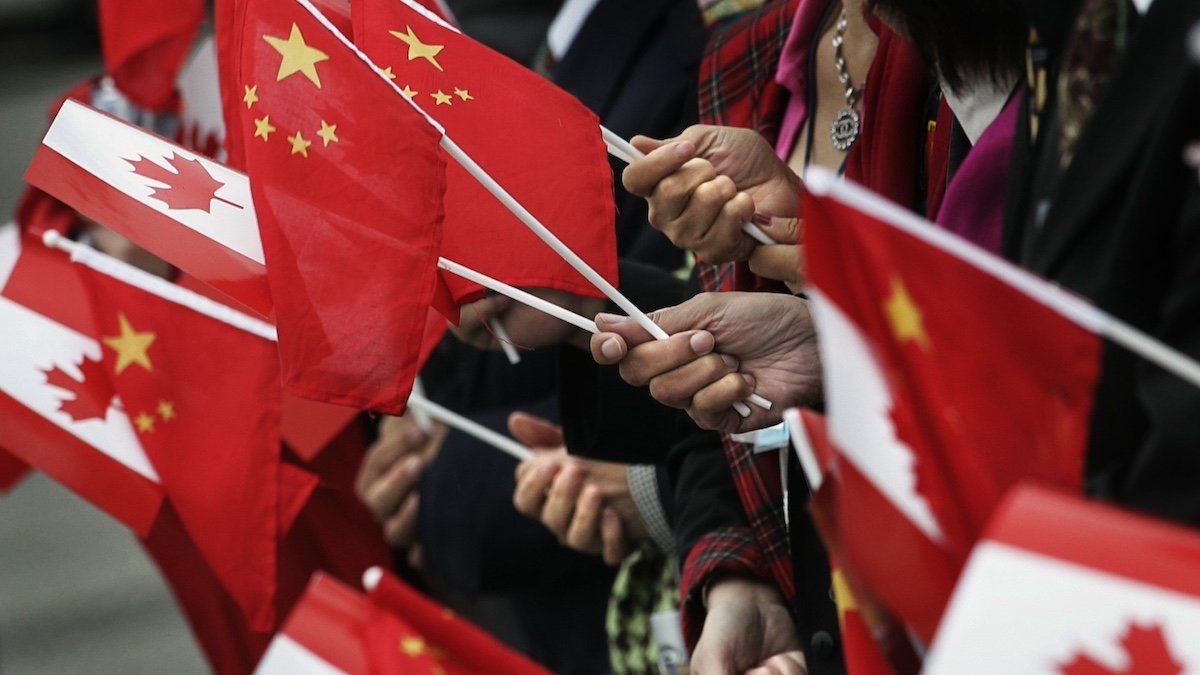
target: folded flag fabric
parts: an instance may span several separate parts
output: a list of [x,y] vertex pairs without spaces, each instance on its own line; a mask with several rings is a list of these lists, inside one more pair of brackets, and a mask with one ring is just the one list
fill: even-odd
[[141,107],[153,110],[162,110],[170,107],[175,99],[176,78],[206,15],[204,0],[99,0],[99,18],[102,50],[106,68],[120,91]]
[[[272,643],[255,672],[261,675],[345,673],[351,675],[406,673],[515,673],[539,675],[547,671],[510,651],[489,637],[488,652],[468,653],[433,641],[419,630],[408,617],[414,609],[407,605],[398,608],[378,601],[377,594],[365,595],[319,572],[313,578],[305,594]],[[477,630],[445,608],[423,600],[436,608],[446,625],[467,633]],[[521,664],[515,671],[511,664]]]
[[86,216],[131,239],[154,254],[202,280],[264,318],[272,314],[272,301],[264,273],[265,258],[257,232],[257,220],[246,177],[198,154],[74,100],[67,100],[57,113],[25,176],[26,181],[50,194]]
[[[824,481],[835,492],[833,513],[840,560],[926,643],[931,639],[955,576],[1002,496],[1019,481],[1030,479],[1072,490],[1081,490],[1084,457],[1102,339],[1087,327],[1092,308],[855,185],[835,182],[828,174],[808,178],[810,193],[804,201],[806,266],[814,315],[820,334],[830,442],[837,448],[836,481]],[[909,581],[895,583],[898,574]]]
[[0,493],[8,492],[18,485],[26,476],[30,470],[30,466],[15,456],[8,452],[0,449]]
[[[573,97],[532,71],[467,37],[435,13],[435,3],[406,0],[357,0],[351,3],[355,41],[418,106],[445,128],[446,134],[554,234],[615,286],[617,278],[615,216],[611,170],[597,117]],[[597,290],[526,227],[455,161],[448,163],[442,255],[514,286],[554,288],[589,297],[600,297]],[[458,303],[479,296],[481,287],[453,275],[445,275],[445,282]]]
[[434,293],[446,170],[437,146],[440,135],[424,116],[394,91],[391,84],[309,4],[288,0],[235,3],[233,25],[242,42],[234,52],[239,61],[233,70],[244,93],[240,113],[246,164],[258,217],[276,315],[285,387],[297,395],[392,414],[402,414],[415,375],[426,313]]
[[969,560],[928,658],[925,672],[934,675],[963,673],[1053,675],[1177,675],[1200,670],[1200,573],[1200,536],[1195,531],[1046,489],[1023,487],[1005,501]]
[[[20,241],[15,226],[0,227],[0,343],[6,346],[0,350],[0,425],[4,430],[4,449],[23,462],[42,471],[144,537],[150,531],[163,499],[161,480],[135,432],[131,418],[104,370],[101,336],[95,333],[85,306],[71,302],[86,297],[80,279],[63,253],[49,250],[35,240]],[[45,293],[46,288],[55,288],[56,294]]]
[[[97,253],[94,260],[78,266],[90,293],[97,330],[103,348],[100,368],[118,394],[182,524],[214,572],[247,615],[250,625],[264,631],[273,624],[280,471],[280,396],[277,359],[270,326],[184,291],[174,284],[146,274],[140,284],[133,268]],[[256,325],[260,334],[202,313],[184,304],[187,300],[211,306],[215,312],[239,317],[249,327]],[[178,293],[183,300],[174,300],[165,292]],[[123,272],[106,270],[106,263]]]

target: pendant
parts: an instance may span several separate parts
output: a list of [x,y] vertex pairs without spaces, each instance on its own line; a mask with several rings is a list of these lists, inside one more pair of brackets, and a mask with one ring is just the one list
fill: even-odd
[[839,151],[847,151],[854,145],[861,131],[861,122],[859,114],[853,107],[845,107],[836,116],[831,129],[831,138],[833,146]]

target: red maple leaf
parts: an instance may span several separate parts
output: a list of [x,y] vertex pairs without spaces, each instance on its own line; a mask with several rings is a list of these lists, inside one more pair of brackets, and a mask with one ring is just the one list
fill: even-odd
[[1146,627],[1136,624],[1130,624],[1121,642],[1124,649],[1129,658],[1129,666],[1122,670],[1113,670],[1082,653],[1076,655],[1071,662],[1060,667],[1061,675],[1181,675],[1184,671],[1184,666],[1172,655],[1160,625]]
[[59,410],[66,413],[76,422],[92,419],[104,419],[115,395],[115,391],[109,379],[101,361],[84,357],[79,367],[83,375],[83,380],[77,380],[56,366],[44,371],[47,385],[64,390],[75,395],[70,399],[60,399]]
[[241,206],[217,196],[216,192],[226,184],[214,179],[199,160],[181,158],[172,153],[171,157],[165,159],[175,171],[172,171],[144,157],[129,161],[136,174],[167,185],[165,188],[153,187],[152,197],[164,202],[168,209],[175,210],[195,209],[210,213],[212,200],[221,201],[237,208]]

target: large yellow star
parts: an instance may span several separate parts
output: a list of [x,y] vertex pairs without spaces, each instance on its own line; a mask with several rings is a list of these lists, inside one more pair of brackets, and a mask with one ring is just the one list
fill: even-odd
[[291,154],[302,154],[303,157],[308,158],[307,148],[311,146],[312,142],[304,139],[298,130],[294,136],[288,136],[287,139],[291,144]]
[[892,282],[892,292],[889,298],[885,301],[884,308],[890,322],[893,333],[896,339],[902,342],[909,341],[915,342],[924,349],[929,349],[930,342],[924,328],[921,310],[909,294],[903,283],[898,277],[893,277]]
[[443,105],[452,106],[452,97],[439,89],[437,92],[429,94],[435,99],[435,105]]
[[134,420],[138,430],[144,433],[149,433],[154,431],[155,423],[154,417],[145,412],[141,412]]
[[245,91],[243,100],[246,104],[248,110],[259,100],[257,94],[257,85],[251,86],[244,86]]
[[444,45],[432,45],[421,42],[410,26],[406,26],[407,32],[389,31],[390,34],[409,46],[407,57],[409,61],[422,57],[439,70],[445,72],[435,57],[444,49]]
[[322,118],[321,123],[321,129],[316,133],[323,141],[323,147],[327,147],[330,142],[337,142],[340,140],[336,134],[337,125],[328,125]]
[[165,400],[160,400],[157,406],[157,411],[160,417],[166,422],[174,420],[176,416],[176,414],[173,403]]
[[317,87],[321,89],[321,82],[315,64],[329,59],[328,54],[307,45],[298,26],[293,22],[291,32],[287,40],[272,36],[264,35],[263,39],[271,45],[282,57],[276,80],[280,81],[298,72],[302,74]]
[[118,316],[120,335],[111,337],[104,337],[102,342],[117,353],[117,362],[115,366],[115,371],[119,376],[130,364],[137,364],[149,371],[153,370],[152,364],[147,351],[156,339],[156,334],[152,332],[139,332],[135,331],[124,314],[120,312]]
[[400,649],[407,655],[411,657],[417,657],[424,653],[426,648],[426,644],[422,638],[414,636],[409,636],[401,639],[400,644]]
[[270,124],[269,115],[266,115],[260,119],[255,119],[254,122],[256,129],[253,137],[261,137],[265,142],[269,140],[269,135],[277,130],[271,123]]

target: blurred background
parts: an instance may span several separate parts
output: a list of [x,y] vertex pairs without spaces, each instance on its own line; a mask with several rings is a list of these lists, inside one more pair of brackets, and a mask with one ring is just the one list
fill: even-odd
[[[32,673],[204,673],[208,668],[160,575],[128,531],[49,479],[34,473],[8,494],[0,494],[0,674],[17,675]],[[22,176],[46,127],[48,106],[72,86],[101,71],[94,0],[0,0],[0,224],[10,220],[24,187]],[[545,36],[545,31],[560,3],[556,0],[450,0],[465,30],[518,60],[527,61]]]

